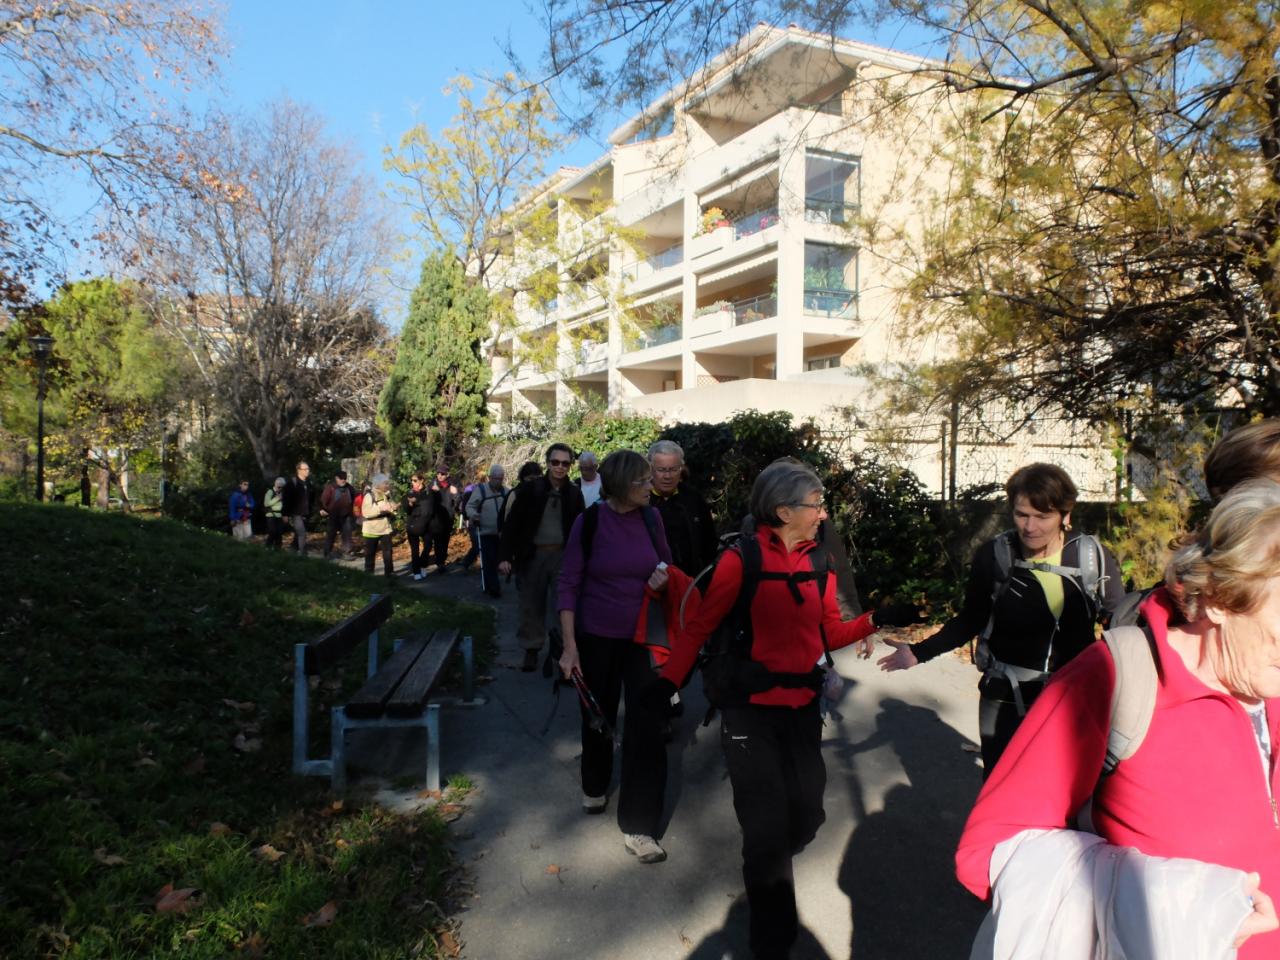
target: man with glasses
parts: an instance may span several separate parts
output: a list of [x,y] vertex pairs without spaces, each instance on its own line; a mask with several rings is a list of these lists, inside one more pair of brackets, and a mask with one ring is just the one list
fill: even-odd
[[528,673],[534,670],[547,633],[547,612],[553,608],[564,544],[574,520],[584,509],[582,491],[567,479],[574,457],[573,449],[562,443],[553,443],[546,452],[547,473],[521,482],[512,495],[508,514],[503,522],[499,545],[499,573],[507,577],[514,568],[519,573],[520,641],[524,651],[522,669]]
[[590,451],[583,451],[579,456],[578,461],[580,476],[574,482],[582,492],[584,500],[584,506],[589,507],[602,497],[602,482],[599,475],[596,455]]
[[660,440],[649,446],[648,457],[653,473],[651,505],[660,512],[675,566],[694,577],[715,559],[718,543],[712,513],[702,496],[684,481],[684,453],[679,444],[669,440]]

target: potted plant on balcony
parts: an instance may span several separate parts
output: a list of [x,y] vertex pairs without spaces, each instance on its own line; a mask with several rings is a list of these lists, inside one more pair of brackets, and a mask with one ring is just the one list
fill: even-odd
[[721,208],[717,207],[711,207],[703,212],[701,220],[701,233],[707,233],[719,228],[732,226],[732,222]]

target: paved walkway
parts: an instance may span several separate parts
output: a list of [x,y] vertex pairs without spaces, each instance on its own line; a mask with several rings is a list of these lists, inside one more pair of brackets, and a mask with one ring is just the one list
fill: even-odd
[[[578,718],[573,690],[565,687],[549,730],[542,732],[552,705],[550,681],[519,671],[514,588],[499,602],[490,601],[478,590],[478,575],[451,574],[426,580],[421,589],[496,606],[500,649],[491,682],[480,689],[490,702],[480,709],[442,711],[443,775],[463,773],[476,784],[465,815],[453,825],[457,854],[474,883],[474,898],[459,919],[466,960],[668,960],[747,960],[739,835],[718,744],[718,725],[700,726],[705,706],[695,682],[670,758],[668,822],[661,840],[670,858],[658,865],[641,865],[624,850],[614,815],[616,776],[608,815],[589,817],[580,811]],[[983,910],[953,879],[951,855],[978,787],[975,675],[971,666],[948,656],[910,672],[887,675],[845,650],[835,655],[847,683],[838,719],[827,724],[823,748],[827,767],[826,824],[794,866],[803,929],[794,960],[964,960]]]

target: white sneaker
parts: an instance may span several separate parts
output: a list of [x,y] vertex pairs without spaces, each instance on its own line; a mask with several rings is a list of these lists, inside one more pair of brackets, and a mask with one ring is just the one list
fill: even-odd
[[421,581],[425,580],[426,575],[422,571],[417,573],[413,574],[413,579],[416,581]]
[[585,813],[590,814],[599,814],[604,813],[607,805],[607,796],[603,795],[596,797],[584,793],[582,799],[582,808]]
[[646,835],[630,834],[624,834],[624,845],[628,852],[638,857],[641,863],[656,863],[666,860],[666,853],[654,838]]

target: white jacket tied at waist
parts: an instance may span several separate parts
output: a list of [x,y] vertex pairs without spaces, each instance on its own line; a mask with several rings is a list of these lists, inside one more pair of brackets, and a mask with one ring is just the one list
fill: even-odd
[[1252,906],[1244,891],[1244,872],[1195,860],[1154,858],[1129,847],[1112,846],[1093,834],[1064,830],[1026,830],[995,847],[991,864],[993,905],[972,947],[971,960],[1229,960],[1237,955],[1231,943]]

